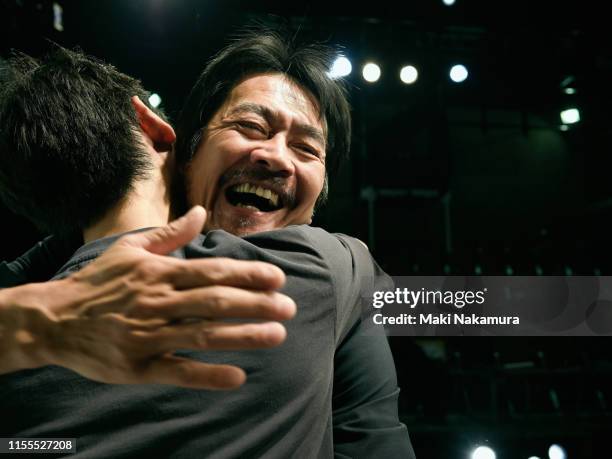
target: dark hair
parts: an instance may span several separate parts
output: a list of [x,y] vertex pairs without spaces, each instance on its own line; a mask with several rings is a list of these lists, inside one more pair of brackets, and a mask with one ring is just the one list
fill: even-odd
[[135,179],[147,176],[150,164],[143,147],[136,135],[139,125],[130,98],[136,94],[147,104],[148,94],[138,81],[95,59],[57,46],[50,54],[40,61],[24,55],[16,55],[0,66],[0,197],[11,210],[28,218],[42,230],[59,233],[85,228],[94,223],[129,192]]
[[[225,101],[233,88],[248,76],[263,73],[279,73],[285,75],[312,94],[318,103],[319,114],[326,124],[327,130],[326,159],[326,171],[333,174],[341,162],[349,153],[351,134],[351,115],[345,87],[341,81],[331,79],[327,74],[336,55],[333,49],[318,44],[300,45],[293,39],[284,38],[277,31],[256,27],[244,32],[209,61],[191,91],[179,117],[177,128],[176,158],[180,177],[175,181],[174,198],[179,212],[184,209],[185,183],[184,166],[191,161],[202,137],[202,130]],[[327,181],[318,203],[326,198]]]

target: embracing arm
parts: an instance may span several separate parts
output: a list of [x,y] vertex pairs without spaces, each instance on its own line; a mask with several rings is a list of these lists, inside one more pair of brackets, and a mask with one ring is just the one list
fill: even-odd
[[[190,241],[198,234],[204,222],[205,211],[196,207],[184,217],[162,228],[126,236],[120,239],[100,257],[80,271],[62,280],[0,290],[0,374],[23,369],[53,364],[69,368],[90,379],[108,383],[161,383],[194,388],[227,389],[240,386],[246,380],[243,370],[231,365],[212,365],[172,355],[178,349],[217,350],[264,348],[279,345],[285,338],[285,328],[276,321],[290,319],[296,313],[293,300],[275,291],[284,284],[284,275],[280,269],[266,263],[215,258],[195,260],[184,260],[163,256]],[[222,321],[227,318],[258,319],[250,323]]]
[[392,288],[392,281],[374,261],[365,245],[359,240],[342,235],[335,235],[340,248],[328,248],[328,253],[335,253],[329,260],[337,297],[336,349],[334,359],[333,412],[334,453],[336,458],[359,458],[388,457],[415,458],[406,426],[400,422],[398,414],[398,398],[399,394],[395,366],[384,328],[373,324],[362,308],[363,298],[370,295],[372,291]]

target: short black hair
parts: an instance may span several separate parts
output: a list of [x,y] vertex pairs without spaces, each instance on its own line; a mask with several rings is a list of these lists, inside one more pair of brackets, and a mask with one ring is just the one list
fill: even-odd
[[146,176],[150,167],[150,162],[137,134],[139,124],[130,98],[137,94],[146,104],[149,96],[138,80],[121,73],[113,67],[83,53],[54,46],[53,50],[40,61],[22,54],[16,54],[0,65],[0,197],[12,211],[28,218],[41,230],[54,233],[62,233],[86,228],[97,221],[129,192],[135,179]]
[[[175,181],[174,197],[178,213],[185,209],[186,204],[183,200],[185,195],[185,167],[193,158],[202,137],[202,131],[225,101],[233,88],[248,76],[266,73],[278,73],[286,76],[313,95],[318,103],[319,115],[325,122],[327,131],[326,148],[326,173],[334,173],[343,159],[349,154],[351,135],[351,117],[346,88],[342,81],[330,78],[328,72],[337,53],[333,48],[319,44],[302,45],[294,38],[286,38],[286,32],[255,25],[239,33],[235,39],[208,62],[191,91],[181,112],[176,126],[177,132],[176,157],[178,173],[182,175]],[[327,179],[321,196],[324,201],[327,191]]]

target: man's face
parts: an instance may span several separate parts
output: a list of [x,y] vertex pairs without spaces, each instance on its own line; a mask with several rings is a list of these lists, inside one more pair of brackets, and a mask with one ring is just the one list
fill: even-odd
[[325,134],[313,96],[281,74],[262,74],[246,78],[232,90],[227,99],[210,121],[192,161],[187,168],[188,200],[191,205],[202,204],[208,211],[206,230],[221,228],[233,234],[242,235],[284,227],[288,225],[310,223],[316,201],[323,187],[325,175]]

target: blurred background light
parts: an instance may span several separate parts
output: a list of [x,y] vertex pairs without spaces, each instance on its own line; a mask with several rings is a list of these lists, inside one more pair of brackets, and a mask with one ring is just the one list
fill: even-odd
[[161,97],[156,93],[152,93],[154,94],[151,94],[148,100],[151,106],[155,108],[157,108],[161,103]]
[[352,65],[349,59],[344,56],[339,56],[334,62],[328,74],[329,77],[333,79],[344,77],[349,75],[352,71]]
[[549,459],[566,459],[567,457],[565,450],[561,446],[557,444],[552,444],[554,445],[551,445],[548,451]]
[[410,65],[403,67],[400,72],[400,78],[403,83],[407,84],[411,84],[415,82],[418,78],[418,71],[414,66]]
[[460,64],[453,66],[450,71],[450,77],[453,82],[458,83],[462,82],[466,80],[468,76],[468,72],[466,67]]
[[490,448],[486,446],[478,446],[473,452],[471,456],[471,459],[496,459],[496,455],[494,451]]
[[569,108],[571,109],[564,110],[560,113],[560,117],[563,123],[568,124],[572,124],[576,123],[580,121],[580,113],[578,109],[576,108]]
[[362,75],[363,73],[363,78],[367,81],[372,83],[378,81],[381,75],[381,69],[377,64],[373,63],[367,63],[363,68]]

